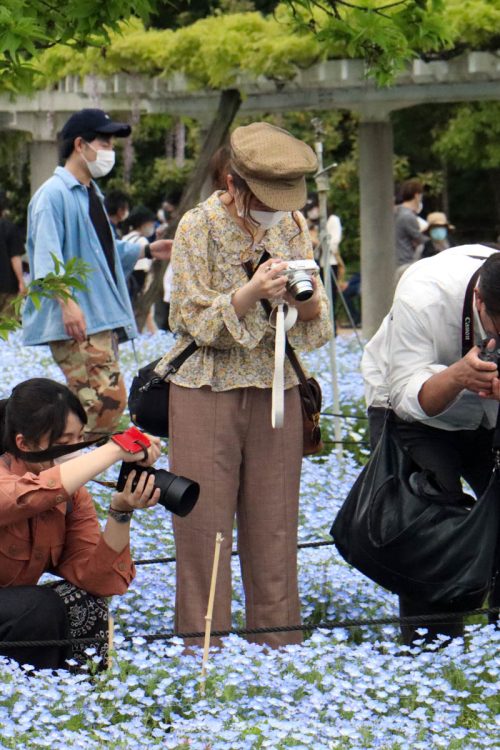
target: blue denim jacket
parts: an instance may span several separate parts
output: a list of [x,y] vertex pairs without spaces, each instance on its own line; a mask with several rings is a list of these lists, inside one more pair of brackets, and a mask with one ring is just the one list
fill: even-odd
[[[112,275],[103,250],[89,215],[89,205],[87,189],[65,168],[57,167],[53,176],[40,187],[31,200],[28,211],[28,225],[27,248],[32,279],[42,278],[54,270],[51,252],[63,263],[74,257],[80,258],[91,266],[91,271],[85,282],[87,289],[73,293],[85,316],[87,327],[87,335],[123,327],[129,339],[138,336],[125,278],[132,270],[138,258],[140,250],[138,244],[115,240],[115,281]],[[23,314],[23,336],[25,345],[36,345],[69,338],[64,329],[59,303],[53,299],[43,299],[39,311],[28,298]],[[102,198],[102,194],[95,185],[97,194]]]

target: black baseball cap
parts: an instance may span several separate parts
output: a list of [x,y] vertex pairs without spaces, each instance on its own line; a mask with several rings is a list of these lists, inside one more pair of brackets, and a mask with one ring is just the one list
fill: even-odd
[[65,140],[75,138],[84,134],[95,132],[99,134],[112,135],[118,137],[128,137],[132,131],[129,124],[113,121],[110,116],[100,109],[89,108],[85,108],[71,116],[64,125],[60,133],[60,139]]

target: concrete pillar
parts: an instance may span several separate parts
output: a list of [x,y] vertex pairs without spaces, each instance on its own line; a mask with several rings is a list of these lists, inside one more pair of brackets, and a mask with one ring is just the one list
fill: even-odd
[[395,258],[394,243],[394,224],[393,141],[392,125],[388,117],[382,121],[362,121],[359,130],[360,223],[361,227],[362,324],[364,337],[370,338],[377,329],[391,305],[394,288]]
[[33,195],[40,185],[51,176],[58,163],[58,155],[57,144],[53,141],[43,141],[33,140],[30,145],[30,181],[31,195]]

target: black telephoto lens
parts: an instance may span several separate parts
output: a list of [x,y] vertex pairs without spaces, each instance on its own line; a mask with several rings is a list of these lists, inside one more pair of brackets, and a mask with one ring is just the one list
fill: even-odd
[[136,487],[142,471],[155,476],[154,487],[160,489],[160,497],[158,502],[171,512],[179,516],[183,517],[189,514],[197,502],[200,490],[199,484],[182,476],[176,475],[166,470],[143,466],[133,463],[123,462],[120,471],[116,486],[117,491],[122,491],[129,475],[132,470],[137,471],[132,483],[132,490]]

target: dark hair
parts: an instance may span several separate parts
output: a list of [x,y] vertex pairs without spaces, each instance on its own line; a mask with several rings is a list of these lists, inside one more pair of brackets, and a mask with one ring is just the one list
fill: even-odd
[[230,170],[230,158],[231,154],[229,145],[225,144],[218,148],[214,153],[211,158],[209,166],[209,172],[212,183],[213,190],[226,190],[227,186],[227,175]]
[[126,192],[117,189],[115,190],[110,190],[106,195],[104,199],[104,204],[108,215],[113,216],[121,209],[127,208],[130,204],[130,197]]
[[424,188],[422,184],[419,180],[415,179],[411,179],[402,183],[399,196],[401,202],[409,201],[413,199],[417,193],[419,194],[423,194]]
[[480,294],[486,308],[487,314],[500,315],[500,252],[495,252],[487,258],[481,267],[478,286]]
[[78,134],[80,135],[65,139],[58,138],[58,152],[60,161],[65,162],[70,157],[74,150],[74,142],[77,137],[81,137],[85,142],[89,143],[98,138],[104,141],[109,141],[112,136],[107,134],[99,133],[95,131],[89,131]]
[[127,220],[128,225],[133,229],[137,229],[144,224],[151,222],[156,220],[156,216],[152,210],[144,206],[140,205],[135,207],[130,213]]
[[7,452],[21,458],[23,452],[18,449],[16,443],[16,434],[22,434],[28,442],[37,445],[43,436],[48,435],[50,447],[64,433],[68,415],[73,412],[83,424],[87,424],[87,416],[78,398],[64,385],[46,378],[32,378],[15,386],[9,399],[0,400],[0,453]]

